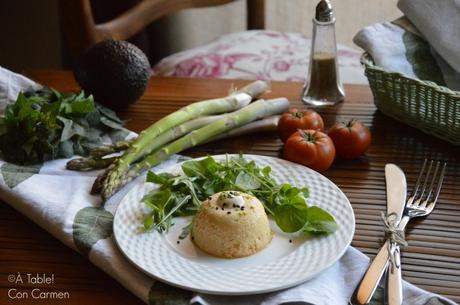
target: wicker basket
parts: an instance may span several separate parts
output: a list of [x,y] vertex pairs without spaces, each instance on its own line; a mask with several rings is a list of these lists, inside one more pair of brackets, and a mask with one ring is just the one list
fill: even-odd
[[374,96],[374,101],[378,109],[385,114],[434,136],[448,141],[456,145],[460,145],[460,93],[438,85],[432,82],[409,78],[399,73],[389,72],[375,65],[373,59],[368,53],[364,53],[360,61],[365,65],[365,74],[369,80],[370,86]]

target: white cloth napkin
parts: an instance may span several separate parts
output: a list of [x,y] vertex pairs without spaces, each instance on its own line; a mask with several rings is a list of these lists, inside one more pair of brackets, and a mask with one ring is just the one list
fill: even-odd
[[398,7],[408,18],[445,61],[460,74],[460,0],[438,0],[434,1],[420,0],[398,0]]
[[13,72],[0,66],[0,114],[3,114],[7,104],[15,101],[20,91],[33,90],[37,90],[41,88],[41,85],[19,74]]
[[377,65],[385,68],[389,71],[399,72],[411,77],[417,77],[410,63],[405,58],[406,49],[403,42],[404,29],[389,22],[383,22],[368,26],[358,32],[354,38],[354,42],[360,47],[369,52]]
[[[288,302],[302,302],[297,304],[333,305],[347,304],[348,299],[368,264],[368,257],[351,247],[339,261],[319,276],[299,286],[279,292],[253,296],[231,297],[203,295],[194,295],[189,292],[163,284],[150,278],[130,264],[118,249],[112,235],[113,216],[120,201],[130,188],[130,184],[114,196],[102,208],[99,196],[90,195],[90,189],[98,171],[88,172],[77,172],[66,170],[65,165],[68,159],[60,159],[33,166],[20,166],[0,161],[0,199],[10,205],[42,227],[69,247],[78,251],[145,302],[152,305],[169,304],[213,304],[226,305],[263,304],[267,305],[284,304]],[[430,305],[455,303],[405,283],[405,304],[423,304]],[[159,172],[183,159],[181,156],[176,155],[152,169]],[[2,97],[0,104],[3,108],[8,100]],[[142,175],[132,183],[138,183],[146,178]],[[381,297],[377,297],[374,304],[382,304]],[[3,68],[0,72],[0,80],[5,79],[1,74],[6,72]],[[25,90],[32,83],[26,82]]]
[[434,50],[430,44],[419,31],[407,18],[403,17],[392,22],[384,22],[371,25],[364,28],[357,33],[354,38],[355,43],[371,55],[377,65],[388,71],[401,73],[409,77],[425,80],[433,81],[440,85],[446,85],[451,89],[456,90],[460,90],[460,74],[456,71]]
[[[335,264],[320,275],[313,279],[296,287],[282,291],[262,295],[248,296],[227,297],[206,295],[196,296],[193,300],[205,305],[249,305],[253,304],[270,305],[292,304],[293,305],[346,305],[353,292],[367,268],[369,263],[369,258],[359,251],[352,247],[349,247],[344,256]],[[423,290],[405,281],[403,287],[405,305],[425,305],[456,304],[451,301]],[[370,305],[383,304],[383,291],[379,287]]]

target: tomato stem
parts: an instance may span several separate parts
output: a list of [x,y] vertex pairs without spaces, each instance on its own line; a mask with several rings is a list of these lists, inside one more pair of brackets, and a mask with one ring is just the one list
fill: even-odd
[[302,112],[300,111],[293,111],[295,112],[291,112],[291,115],[297,118],[302,118],[304,116]]
[[316,130],[314,133],[305,132],[304,130],[300,129],[298,129],[298,131],[302,137],[303,137],[305,141],[313,143],[313,144],[316,143],[315,136],[316,134]]
[[348,128],[354,127],[353,126],[356,122],[356,120],[354,119],[350,119],[346,125],[347,129]]

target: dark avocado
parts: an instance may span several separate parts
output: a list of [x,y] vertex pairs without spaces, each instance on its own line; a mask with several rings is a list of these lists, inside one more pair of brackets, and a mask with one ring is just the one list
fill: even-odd
[[116,109],[124,108],[135,102],[141,97],[145,90],[151,75],[151,68],[147,57],[138,47],[126,41],[108,40],[96,44],[84,52],[78,63],[74,72],[75,78],[82,88],[87,94],[93,94],[96,101],[109,107]]

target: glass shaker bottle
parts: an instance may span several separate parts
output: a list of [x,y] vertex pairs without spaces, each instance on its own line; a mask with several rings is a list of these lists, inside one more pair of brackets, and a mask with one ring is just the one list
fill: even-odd
[[324,106],[335,105],[343,100],[345,96],[344,89],[339,76],[337,57],[337,49],[335,33],[335,19],[332,8],[329,0],[322,0],[317,4],[315,17],[313,20],[313,32],[311,54],[307,81],[303,89],[302,96],[303,103],[312,106]]

